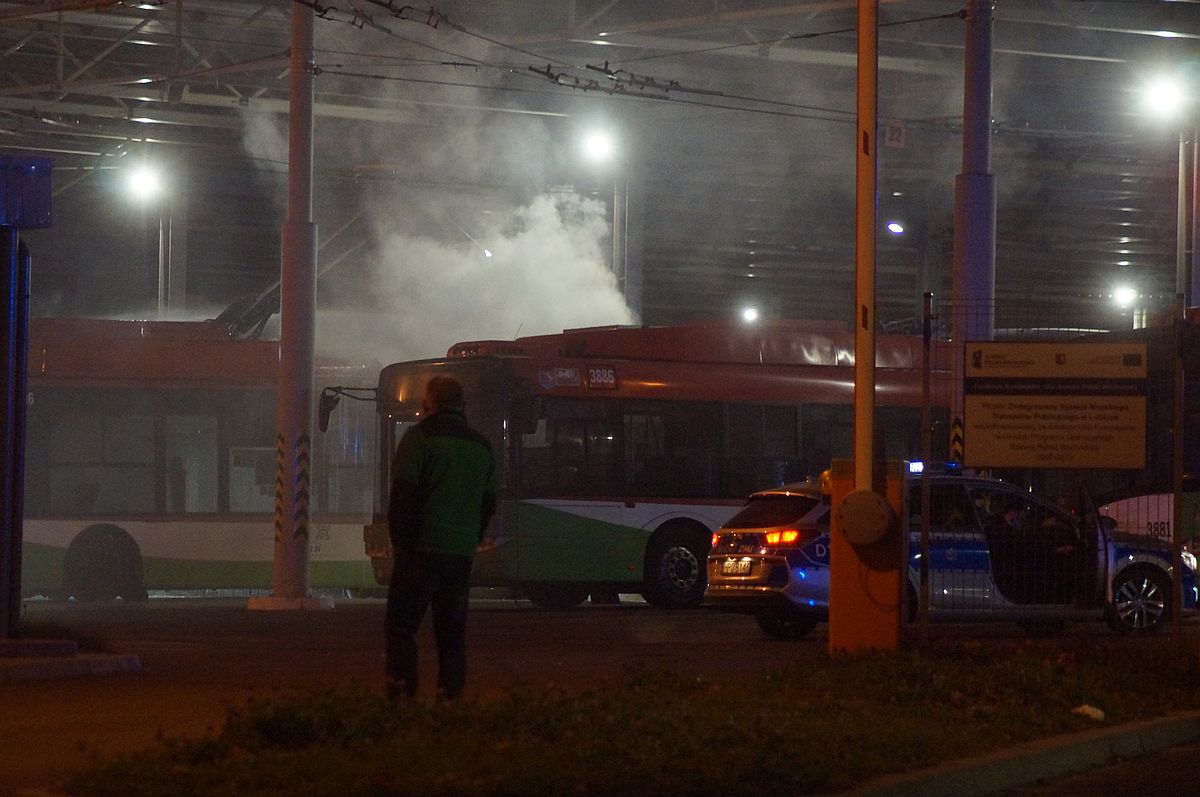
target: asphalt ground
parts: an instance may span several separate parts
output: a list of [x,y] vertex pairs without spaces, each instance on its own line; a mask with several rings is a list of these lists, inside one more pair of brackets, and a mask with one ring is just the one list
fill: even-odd
[[[43,795],[90,762],[146,748],[162,737],[205,735],[219,730],[229,709],[254,700],[353,685],[382,690],[384,604],[378,600],[343,600],[330,611],[282,612],[248,611],[245,600],[163,600],[140,604],[90,604],[31,602],[23,607],[24,623],[42,634],[58,631],[117,656],[137,655],[141,672],[77,678],[59,678],[0,684],[0,795]],[[468,633],[469,679],[467,694],[485,699],[519,685],[591,686],[620,679],[632,671],[665,668],[684,674],[723,674],[752,680],[757,674],[825,655],[825,626],[798,643],[765,638],[750,618],[701,610],[678,612],[655,609],[639,603],[586,607],[570,611],[545,611],[511,600],[473,600]],[[995,791],[1013,794],[1200,794],[1200,789],[1173,791],[1186,783],[1180,779],[1146,790],[1147,776],[1161,769],[1152,758],[1134,760],[1128,782],[1142,781],[1142,788],[1110,792],[1093,782],[1077,791]],[[1153,750],[1191,740],[1150,734],[1151,742],[1128,739],[1096,758],[1094,741],[1086,765],[1093,768],[1116,756]],[[422,697],[432,698],[436,665],[429,621],[422,630]],[[1030,789],[1068,787],[1019,779],[1030,765],[1015,757],[998,765],[1009,778],[998,783],[1024,783]],[[910,781],[883,788],[879,793],[933,794],[932,781]],[[970,636],[1020,636],[1016,626],[997,624],[966,628]],[[969,784],[951,793],[984,793],[984,788],[971,786],[970,767],[936,782]],[[1099,622],[1070,624],[1066,633],[1077,638],[1107,634]]]
[[[199,736],[220,729],[229,709],[252,700],[357,684],[383,693],[383,601],[340,601],[331,611],[269,612],[247,611],[245,599],[210,601],[173,600],[134,604],[26,603],[23,621],[41,634],[58,629],[88,646],[98,643],[110,654],[137,654],[142,672],[94,677],[0,683],[0,794],[52,786],[93,759],[142,749],[167,736]],[[749,618],[701,611],[671,612],[636,604],[588,607],[572,611],[547,611],[512,601],[474,601],[468,626],[469,695],[485,698],[521,684],[592,685],[641,669],[669,668],[684,673],[744,672],[748,676],[824,652],[821,636],[795,645],[765,639]],[[422,697],[432,699],[436,662],[429,619],[422,629]]]

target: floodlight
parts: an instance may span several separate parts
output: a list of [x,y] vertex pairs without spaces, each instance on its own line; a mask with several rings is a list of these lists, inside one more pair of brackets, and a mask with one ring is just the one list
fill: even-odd
[[1145,108],[1149,113],[1164,118],[1173,118],[1179,114],[1188,100],[1187,94],[1183,85],[1180,81],[1172,77],[1160,76],[1147,83],[1143,91],[1143,103]]
[[1137,292],[1134,288],[1127,286],[1123,286],[1115,288],[1112,295],[1115,303],[1120,307],[1125,308],[1130,307],[1137,298]]
[[594,162],[604,162],[612,160],[615,155],[616,147],[614,137],[605,131],[593,131],[584,137],[582,144],[585,157]]
[[162,183],[159,173],[151,167],[143,165],[134,169],[128,176],[128,188],[134,196],[141,199],[149,199],[160,193],[162,189]]

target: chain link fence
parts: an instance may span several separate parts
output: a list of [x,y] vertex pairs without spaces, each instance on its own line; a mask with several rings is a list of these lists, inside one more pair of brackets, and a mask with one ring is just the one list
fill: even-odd
[[[1171,546],[1174,535],[1172,484],[1178,466],[1196,459],[1200,445],[1189,443],[1177,451],[1175,409],[1177,356],[1187,347],[1171,306],[1159,303],[1118,314],[1092,307],[1061,311],[1049,321],[1041,309],[928,302],[923,330],[926,336],[930,439],[923,445],[926,456],[949,451],[950,465],[929,464],[923,477],[911,479],[908,499],[912,590],[907,601],[926,635],[941,621],[1005,620],[1017,623],[1032,633],[1055,633],[1073,619],[1104,620],[1119,633],[1146,633],[1167,625],[1178,602],[1194,607],[1196,591],[1191,550],[1200,531],[1200,494],[1190,491],[1195,479],[1188,477],[1182,502],[1181,548]],[[1089,342],[1144,342],[1147,347],[1146,412],[1146,461],[1141,469],[1027,467],[983,470],[970,468],[970,441],[963,438],[964,362],[967,343],[976,341]],[[1184,412],[1182,430],[1196,427],[1196,412]]]

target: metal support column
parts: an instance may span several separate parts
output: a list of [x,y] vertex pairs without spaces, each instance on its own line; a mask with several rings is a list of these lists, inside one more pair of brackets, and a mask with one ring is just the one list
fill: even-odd
[[990,149],[992,94],[991,80],[993,5],[992,0],[967,0],[966,11],[962,173],[956,176],[953,279],[953,297],[956,313],[954,334],[957,341],[993,339],[994,325],[996,199],[994,177],[990,172]]
[[315,325],[316,227],[312,220],[313,127],[314,68],[313,59],[313,9],[297,3],[291,6],[291,21],[288,207],[282,235],[280,364],[277,413],[275,529],[273,588],[271,597],[250,600],[250,608],[268,610],[330,608],[333,602],[310,597],[308,580],[310,503],[310,477]]

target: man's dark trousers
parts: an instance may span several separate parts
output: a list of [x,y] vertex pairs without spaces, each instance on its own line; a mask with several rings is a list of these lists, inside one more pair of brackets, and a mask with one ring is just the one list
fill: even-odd
[[389,693],[401,693],[411,697],[416,696],[418,679],[418,655],[415,637],[427,609],[431,606],[438,654],[438,695],[448,699],[458,698],[464,688],[466,676],[465,637],[472,557],[408,551],[397,554],[389,589],[386,618],[386,673],[389,680]]

